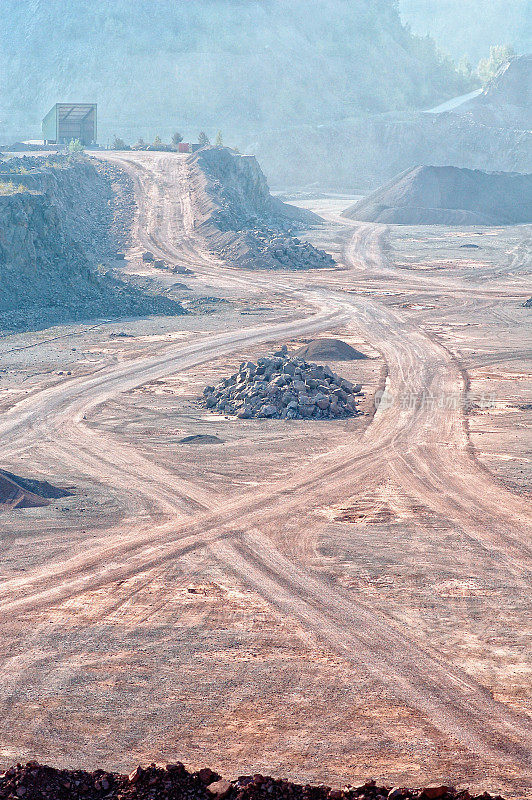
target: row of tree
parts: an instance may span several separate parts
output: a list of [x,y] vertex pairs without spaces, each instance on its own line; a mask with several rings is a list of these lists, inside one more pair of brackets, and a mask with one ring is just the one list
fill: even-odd
[[[138,150],[161,151],[178,151],[180,145],[183,141],[183,137],[181,133],[177,131],[172,134],[170,143],[166,143],[157,135],[151,143],[147,143],[141,137],[136,143],[132,145],[127,144],[123,138],[115,136],[111,148],[115,150]],[[209,146],[211,142],[205,131],[199,131],[197,144],[201,147]],[[215,139],[215,146],[219,147],[223,147],[223,139],[221,131],[218,132]]]
[[471,64],[465,56],[457,63],[457,70],[462,74],[471,80],[478,79],[484,87],[491,81],[501,67],[511,58],[516,55],[515,51],[511,45],[508,44],[504,45],[498,45],[490,47],[490,53],[489,57],[480,60],[475,71]]

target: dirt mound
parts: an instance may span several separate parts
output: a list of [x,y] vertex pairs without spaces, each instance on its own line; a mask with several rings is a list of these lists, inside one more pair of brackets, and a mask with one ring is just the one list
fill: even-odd
[[468,790],[458,791],[440,784],[418,789],[379,787],[373,779],[361,786],[335,789],[325,786],[302,785],[257,774],[239,777],[232,781],[225,780],[208,767],[193,773],[188,772],[181,763],[171,764],[164,767],[153,764],[146,768],[138,767],[128,776],[103,771],[61,770],[31,762],[23,766],[19,764],[0,775],[0,800],[23,798],[27,800],[126,800],[166,800],[170,798],[195,800],[314,800],[504,800],[500,795],[482,794],[474,797]]
[[357,350],[347,343],[339,339],[327,338],[321,338],[310,342],[298,349],[295,354],[297,357],[305,359],[332,360],[355,360],[368,358],[364,354]]
[[497,225],[518,224],[532,222],[532,174],[502,173],[492,173],[449,166],[418,166],[401,174],[388,184],[344,211],[343,215],[351,219],[378,223],[415,225],[432,224],[459,225]]
[[22,478],[4,470],[0,470],[0,508],[29,508],[47,506],[52,499],[70,496],[70,492],[54,486],[45,481],[40,481]]
[[185,444],[214,444],[223,443],[223,440],[218,437],[214,435],[202,434],[196,434],[185,437],[180,440],[180,443]]
[[284,203],[270,194],[266,179],[255,157],[240,154],[223,147],[203,148],[187,160],[194,192],[194,212],[201,231],[217,255],[237,267],[256,269],[306,269],[332,267],[336,264],[330,255],[294,237],[294,231],[321,222],[321,218],[311,212]]
[[294,419],[333,419],[357,415],[356,396],[361,390],[361,385],[354,385],[331,371],[329,367],[306,362],[303,358],[290,358],[287,354],[287,349],[284,345],[282,350],[274,356],[259,358],[257,363],[243,362],[240,366],[239,371],[214,387],[205,387],[204,397],[207,408],[244,419],[255,418]]

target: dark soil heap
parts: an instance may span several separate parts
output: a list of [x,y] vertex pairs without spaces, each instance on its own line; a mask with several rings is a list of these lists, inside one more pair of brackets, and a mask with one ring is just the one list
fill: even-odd
[[190,774],[180,762],[162,767],[153,764],[146,768],[138,767],[128,776],[98,770],[91,773],[80,770],[60,770],[30,762],[24,766],[19,764],[0,774],[0,800],[111,800],[504,800],[500,795],[471,795],[468,790],[457,791],[448,786],[436,785],[420,789],[380,787],[372,779],[361,786],[334,789],[324,786],[301,785],[260,775],[242,776],[229,783],[208,767]]
[[343,216],[357,220],[389,224],[424,225],[500,225],[519,224],[532,222],[532,174],[525,174],[498,172],[494,173],[448,166],[417,166],[401,174],[388,184],[344,211]]
[[321,218],[309,211],[284,203],[270,194],[266,179],[255,157],[241,154],[224,147],[207,147],[190,157],[187,162],[194,190],[195,214],[200,223],[200,229],[216,254],[234,266],[249,269],[286,269],[293,270],[334,267],[335,263],[331,256],[307,243],[302,243],[294,234],[297,230],[322,222]]
[[46,481],[23,478],[0,468],[0,509],[5,508],[31,508],[49,505],[51,499],[56,499],[72,495],[70,491],[56,487]]
[[206,407],[222,413],[235,415],[242,419],[255,418],[296,419],[330,419],[357,416],[356,395],[361,393],[361,385],[355,385],[334,373],[329,367],[310,363],[301,358],[288,356],[287,349],[284,344],[280,351],[269,357],[259,358],[256,364],[252,362],[243,362],[237,372],[214,387],[208,386],[204,391],[204,400]]
[[303,358],[310,358],[324,360],[340,360],[344,361],[364,359],[368,357],[347,343],[339,339],[327,338],[319,338],[306,344],[296,351],[296,356]]

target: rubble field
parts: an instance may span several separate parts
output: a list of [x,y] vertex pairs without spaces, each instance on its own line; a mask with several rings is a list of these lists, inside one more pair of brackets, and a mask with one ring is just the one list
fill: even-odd
[[372,779],[360,786],[335,789],[325,786],[302,785],[257,774],[239,777],[231,782],[207,767],[191,773],[180,763],[157,766],[153,764],[146,768],[138,767],[128,776],[98,770],[91,773],[79,770],[61,770],[29,761],[25,766],[18,764],[0,775],[0,800],[86,800],[263,800],[284,800],[290,798],[297,800],[503,800],[502,796],[486,793],[473,796],[466,790],[455,790],[451,787],[436,784],[423,788],[381,787]]

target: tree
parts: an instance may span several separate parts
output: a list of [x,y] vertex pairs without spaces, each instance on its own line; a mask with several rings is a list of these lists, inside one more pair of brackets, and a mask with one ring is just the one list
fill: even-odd
[[183,141],[183,136],[177,131],[173,133],[171,140],[173,145],[176,147]]
[[161,138],[157,135],[154,140],[153,143],[153,147],[157,148],[162,146],[163,143],[162,142]]
[[198,142],[201,147],[204,147],[210,145],[210,141],[207,135],[204,131],[200,131],[199,135],[198,136]]
[[222,134],[220,130],[218,130],[215,141],[215,146],[218,147],[223,147],[223,141]]
[[456,70],[459,74],[464,76],[467,80],[471,80],[473,76],[473,70],[472,66],[467,57],[468,56],[463,55],[460,59],[457,64]]
[[124,150],[129,149],[125,142],[122,138],[115,136],[113,140],[113,142],[111,146],[111,149],[116,150]]
[[515,51],[510,44],[493,46],[490,49],[490,54],[489,58],[480,60],[477,69],[477,73],[484,86],[495,76],[499,69],[515,55]]
[[82,153],[84,151],[84,147],[79,139],[71,139],[68,145],[68,150],[70,154]]

